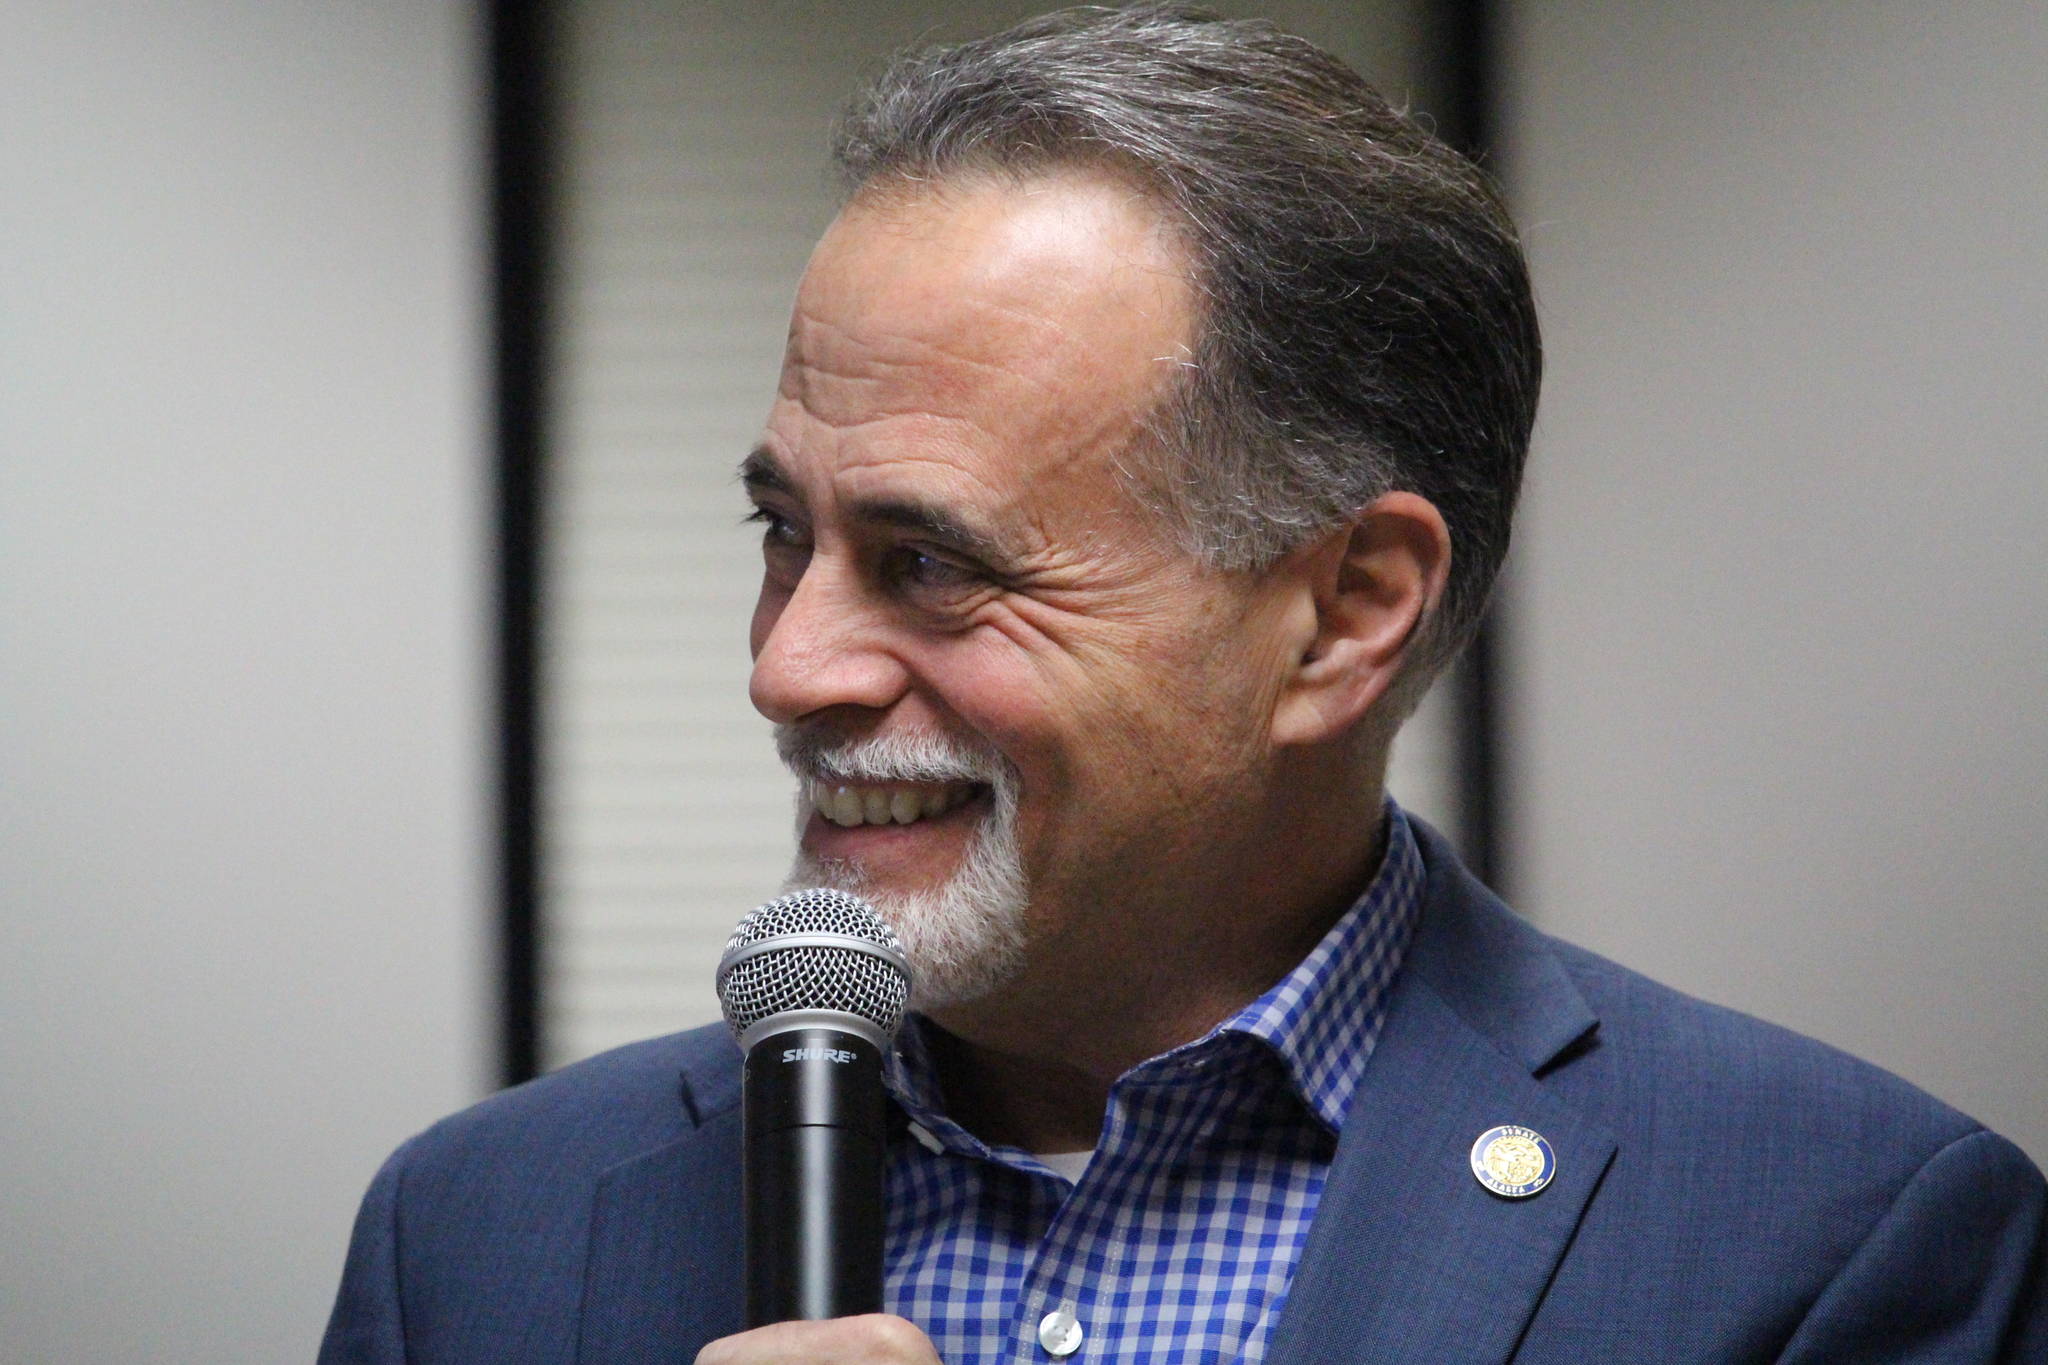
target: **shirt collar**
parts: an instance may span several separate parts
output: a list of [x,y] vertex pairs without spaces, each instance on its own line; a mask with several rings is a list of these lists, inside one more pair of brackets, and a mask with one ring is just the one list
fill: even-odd
[[[1421,902],[1424,866],[1405,812],[1389,797],[1385,804],[1385,851],[1374,879],[1302,961],[1263,994],[1200,1038],[1141,1063],[1125,1075],[1213,1075],[1219,1083],[1230,1069],[1199,1066],[1240,1039],[1255,1040],[1281,1062],[1298,1097],[1333,1133],[1341,1130],[1379,1034],[1386,993],[1403,960]],[[943,1115],[920,1017],[912,1015],[885,1070],[888,1088],[913,1122],[947,1145],[988,1156],[990,1150]]]
[[1263,1042],[1283,1062],[1299,1098],[1334,1132],[1341,1130],[1381,1030],[1386,993],[1402,962],[1420,906],[1424,867],[1405,813],[1389,798],[1386,803],[1386,850],[1374,879],[1308,955],[1275,985],[1213,1031],[1210,1036],[1239,1035]]

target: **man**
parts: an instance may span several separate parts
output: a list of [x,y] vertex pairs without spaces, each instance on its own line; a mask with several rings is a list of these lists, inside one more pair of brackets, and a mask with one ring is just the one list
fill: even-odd
[[1525,272],[1511,227],[1484,181],[1321,52],[1267,29],[1154,8],[1051,16],[990,40],[900,60],[853,109],[837,146],[851,192],[800,284],[779,391],[743,477],[764,532],[752,692],[806,794],[796,883],[847,885],[898,926],[920,978],[890,1086],[902,1119],[889,1156],[888,1315],[739,1332],[736,1052],[719,1030],[629,1047],[493,1099],[407,1143],[365,1199],[325,1360],[782,1362],[2019,1360],[2048,1358],[2042,1179],[2011,1145],[1891,1078],[1817,1045],[1679,996],[1522,926],[1381,792],[1394,730],[1476,621],[1502,554],[1537,395],[1538,349]]

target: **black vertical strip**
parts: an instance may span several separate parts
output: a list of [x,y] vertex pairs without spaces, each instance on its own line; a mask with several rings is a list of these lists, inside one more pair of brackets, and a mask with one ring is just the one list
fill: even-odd
[[[1461,852],[1480,879],[1506,894],[1511,870],[1507,865],[1502,678],[1503,608],[1497,598],[1450,678],[1458,730]],[[1438,106],[1434,112],[1439,135],[1472,157],[1488,164],[1493,146],[1497,48],[1494,6],[1489,0],[1435,0]]]
[[534,1077],[540,1065],[539,706],[540,579],[546,406],[546,282],[548,258],[549,104],[546,87],[547,29],[544,0],[490,0],[485,13],[489,90],[490,222],[496,459],[498,752],[501,932],[499,942],[500,1075],[508,1086]]
[[1501,736],[1500,645],[1503,611],[1497,601],[1487,612],[1452,676],[1458,725],[1457,750],[1460,767],[1459,819],[1465,847],[1461,850],[1476,876],[1505,897],[1511,893],[1505,847],[1505,810]]

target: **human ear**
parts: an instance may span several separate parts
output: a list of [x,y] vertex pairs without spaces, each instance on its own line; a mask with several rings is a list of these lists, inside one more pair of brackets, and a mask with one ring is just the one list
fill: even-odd
[[1305,745],[1336,739],[1349,732],[1388,692],[1408,661],[1422,624],[1441,602],[1452,556],[1448,529],[1435,505],[1415,493],[1402,491],[1385,494],[1323,537],[1297,551],[1297,566],[1313,606],[1311,633],[1292,667],[1274,712],[1273,741],[1280,745]]

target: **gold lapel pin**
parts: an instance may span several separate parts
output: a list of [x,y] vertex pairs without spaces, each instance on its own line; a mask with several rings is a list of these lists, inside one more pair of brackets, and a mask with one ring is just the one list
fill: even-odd
[[1551,1182],[1556,1170],[1556,1158],[1551,1145],[1537,1131],[1517,1125],[1500,1125],[1483,1132],[1472,1147],[1470,1158],[1472,1172],[1481,1185],[1497,1195],[1518,1199],[1534,1195]]

